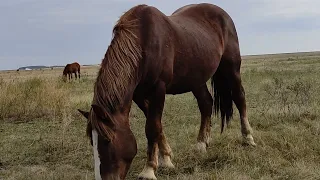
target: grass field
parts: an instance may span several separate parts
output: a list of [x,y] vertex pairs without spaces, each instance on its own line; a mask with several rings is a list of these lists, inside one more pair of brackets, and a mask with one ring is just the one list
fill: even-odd
[[[163,118],[164,130],[174,153],[173,162],[177,168],[173,170],[160,169],[157,173],[158,179],[254,179],[288,179],[293,180],[310,179],[320,179],[320,53],[302,53],[294,54],[251,56],[244,57],[241,71],[243,84],[246,92],[249,120],[254,131],[253,135],[257,144],[255,148],[241,145],[241,139],[239,115],[236,110],[230,127],[220,135],[220,121],[217,117],[213,117],[212,140],[206,155],[197,154],[192,147],[195,143],[200,123],[200,115],[195,98],[189,93],[178,95],[167,95]],[[26,71],[0,71],[0,179],[34,180],[55,179],[93,179],[93,157],[90,143],[85,135],[86,121],[77,111],[77,107],[84,110],[89,109],[93,94],[92,88],[99,66],[82,68],[82,80],[65,83],[60,80],[62,69],[54,69]],[[141,112],[134,103],[130,116],[130,122],[138,143],[138,151],[126,179],[135,179],[141,171],[146,160],[146,139],[144,133],[145,118]]]

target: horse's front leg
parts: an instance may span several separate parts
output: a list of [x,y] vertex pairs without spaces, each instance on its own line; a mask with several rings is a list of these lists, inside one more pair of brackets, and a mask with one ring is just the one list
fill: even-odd
[[[165,148],[169,147],[166,142],[164,134],[163,134],[161,121],[165,98],[166,88],[164,82],[159,82],[156,86],[154,90],[148,98],[148,104],[146,105],[145,112],[147,119],[145,127],[145,131],[148,142],[147,153],[147,161],[143,170],[139,175],[139,179],[157,179],[155,175],[155,171],[156,171],[158,167],[158,163],[159,147],[161,152],[160,154],[164,152]],[[163,143],[167,145],[164,147]],[[170,164],[171,162],[169,155]],[[171,153],[171,149],[167,149],[170,150]]]
[[[174,166],[171,160],[171,159],[173,155],[171,148],[167,140],[163,131],[162,130],[158,143],[159,152],[158,161],[158,165],[159,167],[168,168],[174,168]],[[147,96],[144,92],[140,93],[142,92],[138,93],[135,93],[133,99],[138,106],[143,112],[146,118],[148,118],[149,108],[149,103],[148,94]]]

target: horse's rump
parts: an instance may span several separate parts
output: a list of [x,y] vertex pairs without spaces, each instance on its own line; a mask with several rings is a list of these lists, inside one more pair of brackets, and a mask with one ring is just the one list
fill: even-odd
[[[229,42],[238,43],[233,22],[227,13],[217,6],[209,4],[198,4],[196,5],[190,5],[183,7],[176,11],[170,16],[166,16],[156,8],[147,6],[146,9],[148,16],[141,16],[141,22],[140,26],[142,33],[141,39],[144,55],[143,60],[145,61],[144,68],[144,77],[141,78],[147,81],[154,82],[159,77],[167,83],[167,92],[171,94],[183,93],[191,90],[208,81],[213,75],[219,65],[222,56]],[[230,33],[233,37],[229,37]]]

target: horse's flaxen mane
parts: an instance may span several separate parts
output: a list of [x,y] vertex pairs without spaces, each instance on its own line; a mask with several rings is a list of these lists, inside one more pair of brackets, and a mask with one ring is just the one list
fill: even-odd
[[[120,17],[120,18],[113,30],[113,38],[108,48],[102,63],[95,83],[93,104],[98,105],[107,112],[112,113],[121,105],[122,105],[127,91],[131,84],[136,82],[138,78],[137,72],[142,54],[141,46],[137,42],[138,36],[137,32],[139,25],[138,19],[132,18],[133,12],[133,8]],[[110,133],[106,127],[102,127],[104,123],[98,122],[93,122],[97,118],[91,118],[92,122],[91,123],[94,128],[98,130],[100,134],[110,135]]]
[[129,21],[124,21],[123,22],[121,18],[115,26],[113,31],[114,37],[108,49],[102,62],[101,66],[95,85],[94,91],[95,95],[94,99],[94,103],[98,105],[102,108],[106,108],[111,111],[114,111],[117,107],[121,103],[124,96],[130,83],[136,80],[137,76],[136,72],[138,68],[138,64],[141,57],[141,47],[136,43],[137,35],[133,33],[132,29],[136,26],[136,20]]

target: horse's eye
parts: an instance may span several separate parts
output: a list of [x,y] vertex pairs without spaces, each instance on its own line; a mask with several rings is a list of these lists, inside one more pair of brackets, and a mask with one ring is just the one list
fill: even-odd
[[106,119],[105,119],[101,121],[103,122],[103,123],[114,131],[116,130],[115,125],[110,121],[112,120]]

